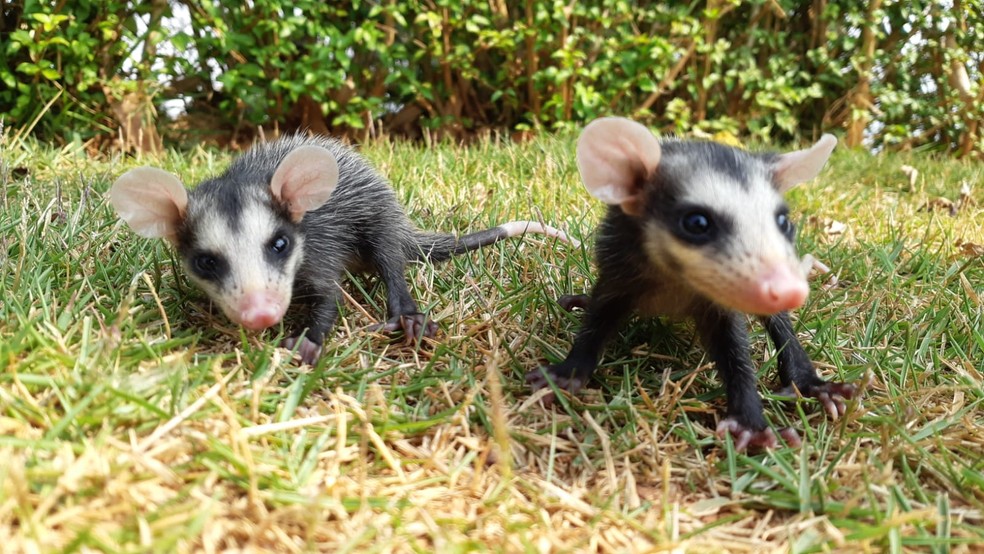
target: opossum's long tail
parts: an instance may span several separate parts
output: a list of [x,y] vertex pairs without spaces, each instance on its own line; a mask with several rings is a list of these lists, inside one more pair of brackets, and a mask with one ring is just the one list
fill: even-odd
[[457,237],[449,234],[429,233],[419,233],[415,234],[416,244],[408,254],[409,259],[420,260],[441,261],[460,254],[486,246],[507,238],[521,236],[527,233],[540,234],[566,242],[576,247],[580,245],[579,241],[570,237],[564,232],[556,228],[533,221],[513,221],[485,230]]

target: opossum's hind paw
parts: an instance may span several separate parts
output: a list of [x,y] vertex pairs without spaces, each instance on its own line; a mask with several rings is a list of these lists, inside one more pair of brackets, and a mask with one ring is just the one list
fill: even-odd
[[[735,451],[742,452],[746,450],[757,451],[776,448],[780,445],[778,438],[774,432],[769,428],[754,430],[741,423],[735,417],[728,417],[717,424],[716,435],[722,440],[729,434],[733,437]],[[788,446],[799,447],[802,442],[795,429],[788,427],[779,430],[779,435]]]
[[[835,421],[844,415],[847,410],[847,401],[852,399],[856,396],[858,388],[855,384],[836,382],[822,382],[822,383],[805,387],[798,389],[799,394],[805,397],[816,398],[823,406],[826,413]],[[796,397],[797,390],[791,385],[778,390],[777,395]]]
[[580,309],[586,309],[590,300],[590,296],[585,294],[579,295],[564,295],[557,299],[557,303],[564,309],[569,312],[574,310],[575,308]]
[[[538,391],[545,388],[549,388],[551,380],[557,388],[566,390],[573,394],[578,392],[585,384],[586,380],[570,371],[566,371],[561,368],[562,364],[558,364],[544,367],[540,367],[526,374],[526,381],[533,392]],[[542,398],[543,404],[550,407],[556,399],[554,393],[550,393]]]
[[317,362],[321,354],[322,345],[316,343],[305,337],[289,337],[282,340],[281,346],[295,352],[300,356],[302,363],[313,365]]

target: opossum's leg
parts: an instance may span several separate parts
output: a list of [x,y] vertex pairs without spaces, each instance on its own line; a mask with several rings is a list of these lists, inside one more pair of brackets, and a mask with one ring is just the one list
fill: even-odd
[[785,388],[794,384],[801,389],[819,385],[824,382],[816,373],[811,360],[801,345],[793,330],[788,314],[784,311],[778,315],[761,318],[777,351],[777,362],[780,381]]
[[282,346],[288,349],[295,350],[301,358],[302,363],[314,365],[320,357],[323,343],[326,336],[332,329],[339,315],[339,301],[341,297],[339,288],[336,284],[325,291],[319,291],[311,300],[306,319],[302,320],[299,325],[295,326],[295,331],[287,338],[283,340]]
[[[436,323],[428,319],[426,315],[420,312],[417,304],[412,297],[406,282],[405,265],[405,260],[401,257],[382,255],[385,248],[377,247],[374,263],[387,289],[387,322],[379,327],[383,330],[389,332],[400,329],[404,331],[407,343],[413,343],[424,337],[432,337],[436,335],[438,328]],[[397,246],[391,252],[402,252]]]
[[526,379],[534,391],[548,386],[548,379],[552,380],[558,387],[575,393],[585,385],[597,367],[604,345],[617,328],[619,323],[631,312],[633,304],[631,296],[625,296],[621,290],[615,290],[604,281],[599,280],[594,289],[587,306],[582,325],[575,338],[571,349],[564,361],[544,368],[539,368],[527,374]]
[[783,312],[774,316],[762,318],[772,341],[778,351],[778,371],[782,387],[777,393],[781,395],[795,397],[797,392],[803,396],[816,398],[823,404],[825,411],[835,420],[846,413],[846,401],[854,397],[858,388],[852,384],[836,382],[826,382],[818,375],[808,355],[799,342],[793,330],[788,314]]
[[[697,317],[697,327],[706,350],[715,364],[725,387],[727,403],[727,417],[718,424],[716,431],[721,438],[730,433],[734,439],[736,450],[771,448],[778,446],[777,437],[765,420],[761,398],[758,393],[756,372],[750,357],[746,325],[743,317],[733,312],[708,307]],[[788,444],[798,447],[800,440],[795,430],[787,427],[779,432]]]

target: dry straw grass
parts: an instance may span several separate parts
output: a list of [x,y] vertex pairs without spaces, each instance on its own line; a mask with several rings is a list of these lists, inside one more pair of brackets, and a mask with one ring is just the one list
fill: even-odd
[[[77,152],[7,144],[0,178],[4,183],[3,379],[0,392],[0,541],[9,552],[98,551],[297,551],[774,552],[981,551],[984,538],[981,334],[981,261],[955,244],[984,244],[979,202],[946,219],[920,209],[928,199],[957,191],[946,179],[969,180],[980,190],[980,169],[953,162],[905,158],[941,180],[926,191],[895,189],[897,159],[840,153],[823,184],[793,199],[799,210],[844,222],[850,236],[828,233],[822,220],[804,224],[803,242],[838,272],[838,286],[818,287],[800,316],[800,332],[824,373],[865,382],[865,397],[842,422],[829,422],[813,403],[766,402],[774,424],[793,424],[806,434],[804,448],[743,456],[712,436],[724,399],[687,326],[639,322],[609,349],[600,383],[548,410],[522,383],[525,371],[563,354],[578,321],[551,302],[554,297],[590,286],[590,252],[530,237],[435,267],[414,267],[410,277],[414,293],[441,324],[441,336],[419,349],[364,330],[383,313],[379,285],[370,279],[353,282],[338,331],[317,368],[299,367],[271,336],[245,336],[225,322],[175,274],[167,249],[141,241],[118,226],[100,195],[126,164],[86,159]],[[367,148],[368,156],[388,173],[422,225],[471,230],[532,211],[587,238],[598,211],[580,191],[569,155],[571,139],[559,137],[521,146],[434,147],[427,150],[383,143]],[[169,156],[164,163],[194,181],[226,160],[203,151]],[[873,176],[853,172],[862,162],[873,166]],[[763,379],[771,385],[772,361],[765,361]],[[756,352],[767,350],[759,332]]]

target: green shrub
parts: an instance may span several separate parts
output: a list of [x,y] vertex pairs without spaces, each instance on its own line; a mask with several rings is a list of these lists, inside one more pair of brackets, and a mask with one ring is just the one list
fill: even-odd
[[28,0],[24,2],[3,3],[0,10],[0,115],[9,126],[26,131],[34,130],[43,137],[69,140],[116,133],[107,95],[121,94],[126,89],[142,83],[154,83],[159,75],[144,64],[132,64],[134,45],[146,38],[137,33],[136,18],[151,15],[153,4],[113,0],[76,0],[70,3],[51,3]]
[[[350,0],[343,2],[255,0],[248,5],[226,0],[159,0],[151,2],[81,0],[69,3],[24,2],[22,13],[4,3],[0,55],[0,112],[13,128],[26,129],[40,116],[35,132],[48,138],[89,137],[116,133],[120,119],[112,101],[135,91],[159,108],[166,101],[183,100],[188,117],[178,125],[161,125],[173,139],[191,130],[248,139],[261,128],[268,132],[300,128],[359,136],[379,130],[412,137],[424,134],[461,138],[488,130],[520,131],[578,126],[603,114],[622,114],[641,119],[667,132],[721,131],[769,140],[790,140],[844,127],[849,142],[880,148],[927,148],[979,154],[977,122],[984,113],[980,83],[984,57],[984,1],[956,1],[950,10],[936,3],[761,0],[716,0],[690,4],[598,0],[594,2],[488,0]],[[190,13],[191,24],[174,30],[176,15]]]

